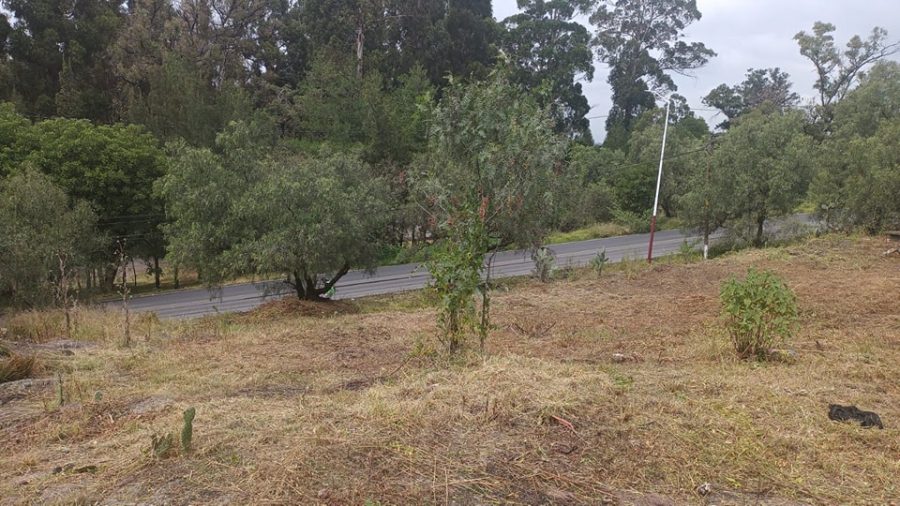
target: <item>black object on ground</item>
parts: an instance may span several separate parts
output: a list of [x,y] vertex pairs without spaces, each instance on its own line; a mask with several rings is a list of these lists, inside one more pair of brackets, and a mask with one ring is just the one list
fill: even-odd
[[829,404],[829,419],[836,421],[845,421],[858,420],[863,427],[876,427],[883,429],[884,427],[879,415],[873,412],[860,410],[855,406],[843,406],[835,404]]

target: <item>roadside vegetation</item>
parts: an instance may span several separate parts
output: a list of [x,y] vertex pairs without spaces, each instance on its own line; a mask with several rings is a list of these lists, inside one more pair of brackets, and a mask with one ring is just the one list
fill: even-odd
[[[0,495],[14,502],[89,502],[99,499],[128,502],[309,502],[394,504],[407,502],[630,503],[656,495],[679,503],[709,501],[867,504],[888,502],[900,492],[896,466],[900,396],[898,371],[897,258],[885,256],[883,239],[833,235],[783,247],[746,251],[703,262],[674,257],[650,267],[641,260],[560,275],[548,283],[519,279],[502,284],[491,299],[494,328],[482,354],[446,355],[435,341],[438,301],[426,291],[329,304],[279,300],[250,313],[184,321],[135,323],[133,348],[122,348],[118,313],[90,311],[75,341],[58,341],[63,324],[60,313],[29,313],[9,321],[4,341],[14,353],[34,356],[39,373],[31,386],[2,387]],[[791,351],[791,360],[743,359],[735,352],[719,291],[731,278],[744,279],[750,267],[776,274],[796,296],[798,324],[791,340],[778,346]],[[881,414],[884,431],[828,421],[828,403],[856,403]],[[182,449],[183,411],[195,408],[189,454]],[[154,454],[154,438],[172,434],[166,451]],[[699,496],[697,490],[704,483],[712,484],[713,495]]]
[[[0,451],[0,502],[275,503],[395,504],[418,503],[614,503],[786,501],[884,504],[900,495],[896,420],[900,419],[896,251],[879,234],[900,228],[900,66],[888,58],[900,49],[882,28],[839,45],[833,25],[820,22],[794,39],[816,73],[816,102],[803,103],[780,68],[749,69],[743,82],[715,87],[703,101],[725,121],[711,128],[678,93],[672,75],[703,67],[717,53],[684,33],[701,15],[694,0],[519,0],[520,13],[497,22],[488,0],[396,2],[173,0],[85,1],[64,9],[57,1],[0,0]],[[138,293],[199,283],[213,291],[226,283],[251,279],[283,279],[293,295],[246,314],[170,322],[130,311],[129,300]],[[660,227],[724,234],[702,264],[694,242],[652,267],[637,258],[611,265],[603,250],[584,269],[558,265],[547,244],[645,232],[658,210]],[[433,280],[426,291],[354,302],[331,301],[335,286],[350,270],[411,261],[424,262]],[[595,58],[608,66],[612,101],[602,145],[594,143],[581,82],[593,78]],[[883,431],[836,424],[823,415],[830,403],[858,403],[882,413]],[[493,255],[511,247],[531,251],[535,279],[496,280]],[[825,235],[792,243],[800,234],[790,218],[799,208],[813,212]],[[668,138],[658,209],[652,209],[663,131]],[[115,297],[122,309],[90,305],[100,297]]]

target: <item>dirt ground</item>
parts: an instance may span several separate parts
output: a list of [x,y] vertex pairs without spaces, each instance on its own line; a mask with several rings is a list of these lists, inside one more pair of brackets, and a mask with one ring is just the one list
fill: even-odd
[[[286,303],[271,305],[251,314],[176,323],[137,320],[131,348],[119,345],[116,315],[97,316],[108,323],[92,342],[76,346],[12,343],[38,354],[45,378],[62,371],[64,405],[59,406],[59,384],[51,379],[0,385],[0,504],[36,503],[249,504],[900,504],[900,256],[884,256],[885,239],[829,236],[798,245],[740,253],[701,263],[624,264],[601,276],[583,270],[549,283],[515,282],[495,292],[495,326],[484,356],[474,353],[453,360],[436,351],[435,311],[423,292],[373,299],[324,310]],[[789,348],[796,353],[794,362],[762,363],[736,360],[718,318],[720,283],[732,275],[743,275],[749,266],[770,269],[783,276],[798,295],[802,326]],[[179,434],[183,409],[196,407],[192,451],[155,458],[150,451],[152,435]],[[853,404],[881,415],[884,431],[828,420],[829,403]]]

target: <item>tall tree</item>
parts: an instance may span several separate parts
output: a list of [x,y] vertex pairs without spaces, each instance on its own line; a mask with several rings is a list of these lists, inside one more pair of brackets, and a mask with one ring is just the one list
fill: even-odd
[[810,198],[816,205],[816,212],[829,227],[848,230],[861,226],[873,233],[887,227],[900,225],[900,208],[895,197],[900,171],[897,162],[900,152],[896,138],[900,124],[900,63],[884,61],[875,65],[861,81],[860,85],[848,93],[844,100],[835,105],[832,134],[818,147],[817,171],[810,187]]
[[112,98],[115,86],[106,52],[116,35],[121,22],[120,2],[109,0],[80,0],[73,2],[60,2],[52,0],[4,0],[3,5],[12,12],[15,22],[8,37],[7,50],[11,58],[14,92],[21,96],[28,115],[39,118],[62,115],[108,122],[115,119]]
[[607,147],[625,148],[634,120],[647,110],[655,107],[654,94],[678,90],[669,73],[685,74],[706,64],[715,53],[700,42],[683,42],[685,28],[702,17],[695,0],[598,0],[596,9],[589,19],[597,28],[594,42],[599,59],[610,67],[609,81],[613,94],[613,104],[607,119]]
[[[665,114],[663,108],[647,112],[636,122],[630,139],[626,166],[617,172],[613,181],[620,204],[624,210],[640,215],[652,210]],[[678,216],[680,198],[688,189],[687,181],[696,160],[708,140],[709,130],[705,121],[689,111],[678,114],[669,114],[670,123],[667,134],[666,157],[660,191],[660,206],[667,217]]]
[[819,93],[818,102],[817,120],[825,131],[830,131],[830,125],[833,119],[833,106],[844,98],[857,82],[863,70],[868,66],[893,54],[900,50],[900,42],[890,44],[887,31],[879,27],[873,29],[868,39],[864,40],[856,34],[846,43],[846,49],[842,53],[835,44],[833,33],[836,29],[835,25],[819,21],[815,23],[811,33],[802,31],[795,35],[801,54],[812,62],[816,70],[816,82],[814,86]]
[[518,6],[521,12],[505,19],[502,23],[506,29],[502,46],[514,65],[513,79],[517,83],[538,96],[542,106],[549,106],[557,122],[556,130],[586,144],[593,144],[589,121],[584,117],[591,110],[578,81],[582,79],[590,81],[593,77],[593,57],[590,45],[590,36],[586,27],[573,19],[577,12],[586,12],[590,4],[588,0],[518,0]]
[[726,130],[730,125],[732,120],[767,102],[782,110],[796,106],[800,99],[799,95],[791,90],[790,76],[776,67],[767,69],[748,69],[745,80],[741,83],[733,86],[722,84],[711,91],[703,100],[704,104],[718,109],[728,118],[717,126]]

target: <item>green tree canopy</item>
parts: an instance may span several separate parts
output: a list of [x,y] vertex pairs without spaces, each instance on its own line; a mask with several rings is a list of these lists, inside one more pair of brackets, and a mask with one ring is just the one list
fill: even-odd
[[6,50],[11,58],[14,93],[20,97],[28,116],[38,118],[45,118],[57,115],[86,118],[106,122],[114,120],[113,98],[116,84],[105,52],[121,23],[121,2],[105,0],[83,0],[76,2],[61,2],[53,0],[4,0],[2,5],[12,12],[15,21],[10,30],[0,29],[0,33],[7,31]]
[[[615,173],[613,182],[619,202],[624,210],[640,215],[652,210],[663,134],[664,108],[645,112],[636,123],[629,142],[629,148],[625,165]],[[679,197],[688,191],[688,178],[694,164],[708,142],[709,130],[705,122],[688,111],[685,116],[679,118],[670,114],[670,123],[667,134],[666,153],[660,190],[660,205],[665,215],[671,217],[677,215]]]
[[100,242],[96,225],[97,217],[86,202],[69,198],[64,191],[47,176],[26,165],[0,180],[0,255],[4,259],[0,264],[0,293],[9,294],[15,302],[30,306],[42,305],[52,300],[53,288],[61,276],[69,276],[74,269],[88,264]]
[[181,145],[176,148],[172,168],[156,186],[164,200],[171,221],[165,228],[172,260],[183,266],[195,267],[209,285],[214,286],[234,275],[282,273],[301,299],[319,299],[351,268],[373,267],[384,233],[385,225],[390,215],[384,200],[387,190],[382,180],[373,176],[368,166],[354,156],[324,152],[314,155],[287,157],[271,155],[272,130],[259,120],[248,123],[234,123],[218,136],[215,151]]
[[708,216],[714,216],[737,236],[759,245],[765,242],[765,225],[768,220],[793,212],[805,194],[812,173],[812,141],[803,131],[805,120],[803,114],[797,111],[782,113],[757,109],[741,117],[721,138],[713,156],[711,173],[709,179],[695,171],[697,176],[682,202],[688,223],[700,223]]
[[566,144],[563,138],[553,131],[553,120],[549,113],[501,75],[495,74],[489,81],[467,85],[452,84],[435,110],[429,129],[429,151],[419,189],[424,197],[422,205],[430,210],[443,235],[439,248],[428,264],[442,302],[439,316],[451,351],[458,349],[465,331],[474,321],[474,293],[480,290],[482,299],[479,329],[482,346],[489,330],[490,261],[488,261],[487,282],[480,282],[486,253],[514,243],[524,247],[536,247],[542,242],[552,221],[553,191],[562,170]]
[[776,67],[767,69],[748,69],[745,80],[741,83],[733,86],[722,84],[711,91],[703,100],[704,104],[720,110],[728,118],[717,127],[727,129],[730,125],[732,120],[766,103],[771,104],[783,111],[797,105],[800,99],[799,95],[791,90],[790,76]]
[[702,17],[695,0],[599,0],[589,20],[597,27],[594,43],[600,60],[610,67],[609,82],[612,88],[613,105],[607,119],[607,146],[619,149],[625,148],[633,122],[644,112],[655,107],[654,92],[673,91],[677,89],[670,73],[682,74],[703,66],[715,53],[700,42],[683,42],[685,28]]
[[881,62],[873,67],[858,87],[851,91],[834,109],[833,134],[820,145],[817,171],[810,188],[810,198],[816,205],[817,213],[830,227],[845,229],[862,227],[871,232],[898,225],[896,204],[897,144],[895,139],[897,123],[900,118],[900,64],[893,62]]
[[590,108],[578,81],[582,79],[589,81],[593,78],[593,57],[590,45],[590,36],[586,27],[573,19],[577,12],[586,12],[590,4],[587,0],[572,1],[566,0],[518,0],[518,6],[521,12],[505,19],[502,24],[506,29],[502,46],[514,67],[513,80],[528,91],[537,94],[541,106],[549,106],[557,121],[556,130],[586,144],[593,144],[589,121],[585,117]]
[[868,39],[864,40],[856,34],[847,42],[845,51],[839,50],[835,44],[833,33],[836,29],[835,25],[819,21],[815,23],[811,34],[803,31],[796,34],[794,38],[797,42],[802,55],[811,61],[816,70],[817,78],[814,86],[819,94],[818,101],[817,120],[824,132],[829,132],[833,117],[833,106],[842,100],[858,81],[866,67],[895,53],[900,49],[900,43],[889,43],[887,31],[879,27],[873,29]]

